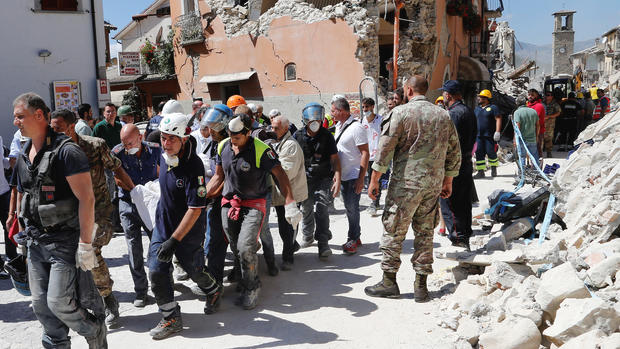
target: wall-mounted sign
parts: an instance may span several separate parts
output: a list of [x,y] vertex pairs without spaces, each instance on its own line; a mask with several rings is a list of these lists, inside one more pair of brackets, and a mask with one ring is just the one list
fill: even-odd
[[139,52],[118,52],[118,60],[119,74],[120,76],[131,75],[141,75],[141,60]]
[[97,80],[98,90],[98,104],[99,108],[104,108],[106,103],[110,103],[111,101],[111,95],[108,80],[106,79],[99,79]]
[[81,90],[79,81],[53,81],[52,84],[53,95],[54,105],[55,110],[62,109],[67,109],[71,110],[77,114],[78,107],[81,103]]

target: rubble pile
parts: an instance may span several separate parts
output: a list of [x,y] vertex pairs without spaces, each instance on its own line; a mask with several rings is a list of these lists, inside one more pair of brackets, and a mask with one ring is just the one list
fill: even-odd
[[460,261],[453,269],[452,278],[457,284],[454,294],[442,296],[440,326],[454,330],[459,338],[457,348],[472,347],[488,349],[589,348],[620,348],[620,113],[616,112],[583,130],[576,142],[581,144],[564,166],[557,171],[549,190],[558,198],[553,212],[562,217],[568,228],[564,230],[557,224],[551,225],[542,244],[528,236],[532,228],[529,218],[522,218],[504,225],[494,225],[490,236],[479,236],[471,243],[481,247],[476,251],[470,252],[438,249],[435,257]]
[[519,95],[526,95],[528,87],[525,81],[521,79],[511,79],[507,78],[508,74],[500,70],[494,72],[494,86],[496,90],[504,94],[516,99]]

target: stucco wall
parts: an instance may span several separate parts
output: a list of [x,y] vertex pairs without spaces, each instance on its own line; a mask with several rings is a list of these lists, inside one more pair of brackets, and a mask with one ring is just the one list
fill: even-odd
[[[65,13],[57,12],[51,13],[30,11],[34,6],[35,0],[2,0],[2,26],[11,30],[0,30],[0,40],[3,46],[3,53],[0,57],[0,69],[2,76],[0,83],[0,102],[4,117],[0,118],[0,134],[7,145],[16,129],[13,125],[13,99],[22,92],[32,91],[42,96],[50,107],[53,108],[50,83],[56,80],[77,80],[81,82],[82,101],[97,107],[97,95],[96,74],[90,1],[80,0],[81,8],[90,12]],[[99,64],[105,74],[105,49],[102,0],[96,0],[97,33],[99,52]],[[43,49],[51,51],[51,56],[44,59],[38,56],[38,52]]]
[[135,52],[139,51],[141,46],[145,43],[146,39],[148,38],[150,42],[155,43],[157,35],[160,29],[162,29],[162,34],[161,39],[165,40],[170,30],[171,20],[170,16],[166,17],[148,17],[136,23],[134,27],[121,37],[115,38],[118,40],[122,40],[123,51],[130,52]]

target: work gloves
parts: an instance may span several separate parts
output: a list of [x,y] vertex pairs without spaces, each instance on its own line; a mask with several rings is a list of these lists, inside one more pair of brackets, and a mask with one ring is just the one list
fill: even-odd
[[493,140],[496,142],[498,142],[499,141],[501,136],[500,132],[495,132],[493,136]]
[[157,250],[157,257],[160,262],[167,263],[171,261],[178,244],[180,242],[172,237],[167,240],[161,244]]
[[295,202],[293,202],[286,205],[285,206],[285,216],[286,220],[293,226],[294,230],[302,219],[302,214],[300,210],[298,208]]
[[81,243],[80,241],[76,254],[76,266],[80,268],[84,271],[88,271],[98,266],[93,246],[89,243]]

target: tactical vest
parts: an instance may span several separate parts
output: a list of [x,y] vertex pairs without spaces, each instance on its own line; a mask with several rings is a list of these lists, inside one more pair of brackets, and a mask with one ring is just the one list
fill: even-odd
[[[332,177],[333,173],[330,159],[317,159],[314,154],[317,153],[318,149],[313,149],[305,140],[304,133],[307,131],[304,127],[293,134],[294,139],[298,142],[302,149],[304,156],[304,163],[308,176],[315,178],[328,177]],[[316,147],[321,146],[317,142]]]
[[[253,138],[254,142],[255,154],[255,158],[256,168],[260,168],[260,161],[264,152],[271,148],[268,145],[257,138]],[[219,142],[217,149],[218,155],[222,156],[221,155],[222,151],[226,143],[230,141],[230,138],[227,138]]]
[[[21,217],[24,221],[25,227],[34,227],[41,233],[50,233],[54,231],[79,230],[79,218],[78,214],[79,202],[71,190],[64,190],[56,185],[54,174],[58,172],[57,163],[58,153],[65,144],[73,141],[65,135],[57,135],[50,147],[42,155],[37,165],[28,166],[27,154],[21,152],[17,162],[18,173],[23,193],[21,204]],[[49,135],[46,140],[50,141]]]

